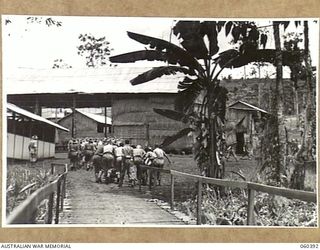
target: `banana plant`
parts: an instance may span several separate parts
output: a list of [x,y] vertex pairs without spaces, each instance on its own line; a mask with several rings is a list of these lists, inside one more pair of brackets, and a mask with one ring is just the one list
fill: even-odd
[[[173,75],[179,73],[185,76],[183,80],[178,83],[178,92],[175,102],[175,110],[171,112],[171,118],[174,111],[183,113],[177,117],[182,121],[193,116],[191,129],[198,135],[195,143],[197,163],[201,168],[206,170],[206,175],[215,178],[222,178],[221,173],[221,151],[220,147],[225,119],[227,96],[227,89],[220,85],[219,75],[226,68],[237,68],[253,62],[264,62],[275,63],[276,51],[271,49],[265,49],[267,35],[261,33],[255,23],[251,22],[195,21],[187,21],[183,20],[176,23],[172,30],[173,34],[179,39],[180,45],[175,44],[161,39],[131,32],[126,32],[130,38],[143,44],[149,46],[149,48],[110,57],[110,61],[114,63],[132,63],[143,60],[164,62],[163,66],[155,67],[139,75],[130,81],[132,85],[136,85],[148,82],[164,75]],[[218,35],[224,28],[226,37],[231,34],[235,43],[241,41],[241,45],[239,49],[232,48],[226,51],[220,52]],[[287,65],[297,60],[300,55],[283,51],[283,65]],[[187,129],[168,139],[167,143],[192,131]],[[168,110],[161,113],[169,114]]]

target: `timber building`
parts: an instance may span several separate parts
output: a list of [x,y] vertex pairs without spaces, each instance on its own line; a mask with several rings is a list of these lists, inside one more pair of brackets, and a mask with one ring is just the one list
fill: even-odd
[[68,132],[68,129],[44,118],[21,108],[11,103],[7,103],[6,105],[7,113],[6,111],[7,121],[7,157],[12,159],[27,160],[29,159],[29,151],[28,146],[33,135],[37,135],[38,139],[38,159],[54,157],[55,155],[55,140],[56,130]]
[[[112,113],[111,117],[112,123],[111,134],[119,138],[130,139],[131,143],[145,145],[153,145],[157,143],[161,143],[166,136],[171,136],[186,126],[184,124],[164,117],[154,112],[153,108],[174,109],[174,100],[177,94],[177,83],[183,79],[182,75],[165,76],[146,83],[135,86],[131,85],[130,80],[149,69],[145,67],[118,67],[111,68],[59,69],[33,70],[28,69],[17,72],[12,76],[8,75],[4,76],[5,91],[7,95],[7,101],[33,111],[41,116],[41,108],[72,108],[72,109],[92,107],[103,108],[111,107]],[[186,136],[173,143],[171,147],[181,149],[190,147],[192,138]],[[76,126],[71,129],[71,136],[78,137]]]

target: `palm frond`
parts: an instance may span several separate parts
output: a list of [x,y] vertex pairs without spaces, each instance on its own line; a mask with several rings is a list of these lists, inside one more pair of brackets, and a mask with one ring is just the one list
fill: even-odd
[[182,81],[180,81],[178,85],[178,89],[183,90],[187,88],[195,81],[196,81],[196,79],[192,79],[186,76]]
[[188,134],[192,131],[194,130],[191,128],[185,128],[183,129],[177,133],[171,136],[166,137],[160,146],[165,147],[169,145],[179,139]]
[[119,55],[115,56],[113,56],[109,58],[110,62],[115,63],[132,63],[138,61],[144,60],[151,61],[167,61],[166,54],[163,52],[155,50],[139,50],[141,51],[136,51]]
[[177,22],[173,29],[173,33],[180,39],[182,39],[181,44],[189,53],[198,59],[204,59],[208,58],[208,50],[204,42],[203,38],[204,34],[202,32],[202,23],[199,22],[201,21],[180,21],[178,22]]
[[127,32],[130,38],[139,42],[146,45],[150,45],[150,48],[154,49],[158,51],[165,52],[167,57],[167,60],[169,64],[179,64],[179,65],[188,67],[193,70],[197,70],[200,74],[204,71],[202,67],[196,59],[189,53],[185,50],[167,41],[160,39],[131,32]]
[[205,35],[207,35],[209,42],[209,55],[212,56],[216,54],[219,50],[218,41],[218,32],[217,30],[221,29],[221,22],[217,22],[220,24],[216,24],[218,23],[214,21],[206,21],[202,23],[202,33]]
[[[275,64],[276,50],[272,49],[250,50],[245,53],[241,53],[236,50],[228,50],[220,53],[218,58],[216,58],[216,62],[219,58],[219,67],[234,68],[241,67],[250,63],[255,62],[264,62],[268,63]],[[292,65],[297,62],[300,62],[300,57],[301,59],[302,54],[301,52],[291,51],[282,51],[283,66],[288,66]],[[230,59],[235,59],[233,60],[230,63]]]
[[168,118],[176,121],[180,121],[184,123],[188,123],[189,121],[190,116],[178,111],[166,109],[161,109],[153,108],[154,112]]
[[130,81],[132,85],[136,85],[144,83],[155,79],[164,75],[170,75],[175,74],[178,72],[191,75],[195,73],[186,68],[178,66],[159,66],[161,67],[156,67],[141,74],[136,77]]
[[185,87],[184,90],[178,92],[178,94],[175,100],[175,109],[181,111],[186,111],[192,106],[199,95],[202,89],[203,89],[199,81],[194,81],[193,83],[188,85],[189,86],[183,86]]

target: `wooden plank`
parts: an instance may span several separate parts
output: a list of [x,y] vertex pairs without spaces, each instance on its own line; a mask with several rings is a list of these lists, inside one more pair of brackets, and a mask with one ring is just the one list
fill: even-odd
[[251,189],[248,189],[248,199],[247,216],[247,225],[254,225],[254,202],[255,190]]
[[197,180],[201,179],[203,183],[213,184],[215,185],[228,187],[237,188],[242,188],[246,189],[247,187],[247,183],[245,182],[241,182],[237,181],[227,180],[212,178],[196,175],[184,173],[173,170],[171,170],[171,173],[176,176],[180,176],[188,178],[194,179],[194,181],[199,181]]
[[247,187],[247,183],[245,182],[236,181],[220,179],[206,177],[202,177],[203,184],[204,183],[213,184],[215,185],[227,187],[234,188],[241,188],[246,189]]
[[179,172],[180,171],[171,170],[171,174],[175,176],[179,176],[189,178],[195,180],[193,181],[197,181],[203,177],[201,176],[195,175]]
[[47,212],[48,214],[46,222],[46,224],[52,224],[53,214],[53,207],[54,193],[50,194],[48,202],[48,212]]
[[317,197],[316,193],[298,190],[294,190],[290,189],[276,187],[253,183],[248,183],[248,189],[253,189],[257,191],[264,192],[270,194],[277,195],[293,199],[297,199],[308,202],[315,202],[317,201]]
[[30,197],[28,198],[12,212],[9,216],[7,220],[7,224],[28,224],[30,218],[41,202],[56,190],[58,180],[55,180],[55,181],[39,189],[30,195]]
[[142,191],[141,186],[141,175],[139,179],[138,178],[139,191],[141,192]]
[[153,171],[150,169],[148,169],[149,173],[148,172],[149,180],[149,190],[151,190],[152,186]]
[[113,126],[145,126],[145,123],[137,122],[124,122],[118,121],[114,123]]
[[62,183],[61,181],[61,197],[60,206],[60,210],[63,211],[64,207],[65,190],[65,187],[66,175],[62,175],[64,176],[61,178]]
[[171,179],[171,195],[170,199],[171,197],[170,202],[171,200],[170,205],[172,211],[174,208],[174,176],[172,175],[170,175]]
[[[50,207],[53,203],[53,195],[57,187],[57,184],[61,178],[65,180],[67,173],[67,164],[57,164],[55,165],[60,165],[65,167],[65,172],[57,179],[51,183],[37,190],[33,193],[9,215],[7,220],[7,224],[26,224],[30,223],[30,220],[36,211],[40,203],[49,196],[49,211]],[[52,221],[52,211],[51,214],[51,219],[50,217],[50,210],[49,212],[49,217],[47,221],[51,223],[50,220]],[[64,187],[64,191],[65,193],[65,189]]]
[[55,224],[58,224],[59,223],[59,219],[60,205],[61,188],[61,180],[60,178],[57,184],[56,200],[55,216]]
[[197,206],[197,225],[201,225],[202,207],[201,209],[202,205],[202,181],[203,180],[199,179],[198,184],[198,189]]
[[170,174],[171,172],[171,170],[167,169],[153,167],[142,165],[139,167],[146,169],[158,171],[162,173]]

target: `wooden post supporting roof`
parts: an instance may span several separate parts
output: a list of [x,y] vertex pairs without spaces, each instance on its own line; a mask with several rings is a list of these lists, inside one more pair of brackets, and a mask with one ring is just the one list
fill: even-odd
[[74,138],[76,133],[75,132],[75,115],[76,103],[76,99],[74,94],[72,97],[72,127],[71,131],[72,135],[71,134],[72,138]]
[[104,110],[105,121],[104,128],[104,136],[107,137],[107,131],[108,127],[107,122],[107,108],[105,105]]

